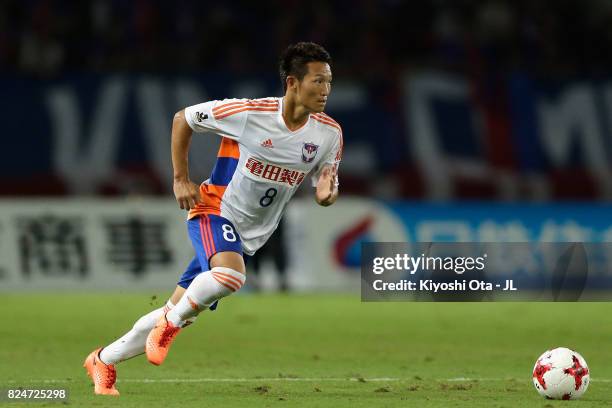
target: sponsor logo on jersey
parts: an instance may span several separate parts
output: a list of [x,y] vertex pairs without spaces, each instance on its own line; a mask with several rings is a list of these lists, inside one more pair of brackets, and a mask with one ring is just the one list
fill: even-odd
[[302,150],[302,160],[306,163],[311,163],[314,159],[315,158],[318,151],[319,146],[312,143],[304,143]]
[[272,148],[274,147],[271,139],[267,139],[261,143],[261,146],[267,148]]
[[208,114],[206,114],[202,112],[196,112],[196,117],[198,122],[202,122],[204,120],[208,119]]
[[249,157],[245,164],[245,168],[248,173],[258,177],[258,178],[284,185],[293,186],[297,186],[304,180],[306,173],[301,171],[274,165],[252,157]]

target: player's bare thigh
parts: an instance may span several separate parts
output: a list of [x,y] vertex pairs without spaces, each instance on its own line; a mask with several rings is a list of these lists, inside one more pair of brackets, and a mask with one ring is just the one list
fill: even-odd
[[[246,274],[246,269],[242,255],[231,251],[227,251],[223,252],[219,252],[212,256],[209,262],[211,267],[225,267],[230,268],[241,273]],[[179,302],[186,290],[186,289],[178,285],[169,300],[175,305]]]

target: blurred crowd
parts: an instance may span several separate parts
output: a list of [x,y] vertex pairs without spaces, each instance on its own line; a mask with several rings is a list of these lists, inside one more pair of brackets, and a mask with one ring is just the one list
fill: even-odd
[[[0,0],[0,77],[16,96],[22,93],[20,86],[29,86],[25,100],[54,79],[74,80],[78,73],[94,73],[93,78],[109,78],[111,73],[152,73],[169,78],[209,72],[211,78],[252,76],[273,83],[280,53],[289,44],[302,40],[322,43],[332,54],[334,76],[366,90],[367,108],[354,107],[343,112],[351,120],[341,121],[347,132],[346,157],[343,163],[343,191],[387,197],[438,197],[429,186],[446,186],[436,174],[455,184],[444,190],[444,197],[476,198],[591,197],[612,197],[610,186],[612,171],[593,175],[588,156],[580,155],[580,148],[560,162],[547,160],[562,150],[534,142],[539,135],[541,118],[515,110],[517,100],[535,103],[538,96],[512,79],[530,78],[544,89],[550,84],[539,79],[558,79],[557,90],[588,77],[594,85],[608,81],[612,63],[612,0],[341,0],[281,1],[133,0]],[[436,130],[439,144],[444,146],[443,159],[452,161],[455,154],[471,164],[462,172],[455,167],[425,165],[432,160],[409,120],[420,111],[406,113],[404,80],[413,73],[439,71],[445,77],[459,78],[469,85],[465,105],[428,101],[447,127]],[[23,173],[36,179],[40,173],[58,172],[59,163],[49,147],[27,165],[16,159],[4,162],[4,184],[0,177],[0,194],[40,193],[40,185],[24,190]],[[582,150],[598,153],[604,166],[608,166],[605,150],[609,120],[604,106],[578,115],[591,133]],[[117,168],[144,167],[146,185],[162,185],[144,154],[121,156]],[[38,128],[30,127],[51,147],[60,133],[50,130],[51,116],[45,116]],[[45,111],[49,106],[39,106],[44,112],[62,116],[67,123],[80,124],[76,109]],[[116,127],[121,136],[144,135],[149,129]],[[140,153],[139,137],[132,137],[127,151]],[[125,178],[111,178],[111,192],[129,190],[116,181]],[[597,101],[601,86],[595,86],[582,92]],[[27,143],[15,138],[12,148],[30,152]],[[59,183],[46,194],[67,190],[62,176]],[[358,99],[358,94],[344,93],[344,102]],[[532,181],[532,170],[547,179]],[[91,110],[92,101],[83,104],[83,112]],[[372,186],[382,191],[364,191],[364,186]],[[576,117],[563,128],[575,126]],[[137,109],[146,109],[139,99]],[[79,81],[78,92],[86,92]],[[499,187],[508,184],[510,193]],[[24,83],[13,79],[26,76]]]
[[275,69],[279,52],[289,43],[301,40],[311,40],[324,44],[334,56],[336,72],[363,80],[385,78],[400,70],[424,64],[458,71],[491,70],[497,72],[518,69],[549,75],[600,75],[612,68],[612,58],[606,50],[612,49],[612,2],[607,0],[525,0],[438,0],[404,1],[399,0],[281,1],[227,1],[95,0],[87,1],[33,0],[0,0],[0,70],[46,78],[73,71],[111,72],[116,71],[182,72],[221,71],[234,74],[268,72]]

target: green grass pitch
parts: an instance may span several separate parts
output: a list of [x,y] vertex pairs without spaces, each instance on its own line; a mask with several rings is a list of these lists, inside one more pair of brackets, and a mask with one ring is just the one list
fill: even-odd
[[[0,387],[63,387],[70,391],[68,406],[81,407],[372,407],[610,407],[612,396],[612,310],[608,303],[361,303],[357,295],[238,295],[222,301],[218,312],[203,312],[196,324],[185,329],[178,337],[165,364],[159,367],[152,366],[141,356],[118,365],[120,398],[94,396],[92,386],[81,365],[84,358],[95,346],[104,345],[126,331],[140,315],[161,304],[165,294],[116,294],[4,294],[0,296],[0,309],[3,315],[0,330]],[[538,395],[531,382],[531,371],[536,358],[548,348],[562,345],[576,349],[588,360],[593,380],[583,399],[576,401],[547,401]],[[62,406],[56,403],[14,403],[0,402],[0,406]]]

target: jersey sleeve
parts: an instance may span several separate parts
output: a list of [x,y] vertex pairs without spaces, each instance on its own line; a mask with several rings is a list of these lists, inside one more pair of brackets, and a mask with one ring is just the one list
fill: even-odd
[[[327,166],[332,166],[337,173],[342,158],[343,148],[343,139],[342,130],[339,130],[338,135],[335,139],[331,149],[328,152],[324,160],[321,161],[313,173],[311,179],[313,188],[317,185],[322,169]],[[336,179],[336,185],[339,185],[338,176]]]
[[238,141],[240,138],[245,126],[247,113],[244,106],[246,100],[240,99],[228,99],[220,101],[216,100],[195,105],[185,108],[185,117],[188,124],[194,132],[200,133],[205,132],[212,132],[224,137]]

